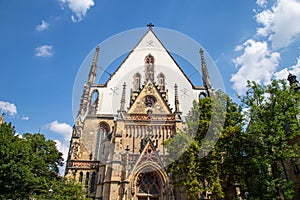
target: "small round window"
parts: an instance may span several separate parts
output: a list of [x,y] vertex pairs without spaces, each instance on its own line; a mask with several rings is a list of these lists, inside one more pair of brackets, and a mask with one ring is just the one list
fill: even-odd
[[150,95],[148,95],[144,97],[144,102],[147,107],[153,107],[157,101],[157,100],[154,96]]

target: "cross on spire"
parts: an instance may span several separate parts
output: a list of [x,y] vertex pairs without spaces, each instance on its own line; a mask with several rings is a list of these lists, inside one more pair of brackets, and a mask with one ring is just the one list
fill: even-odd
[[148,26],[151,31],[152,27],[154,27],[154,24],[150,23],[148,25],[147,23],[147,28]]

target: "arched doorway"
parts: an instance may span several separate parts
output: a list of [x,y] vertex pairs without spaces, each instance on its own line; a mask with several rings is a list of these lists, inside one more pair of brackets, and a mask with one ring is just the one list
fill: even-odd
[[138,200],[159,200],[162,195],[162,181],[160,177],[157,172],[151,171],[149,172],[140,173],[137,178],[136,183],[136,195]]

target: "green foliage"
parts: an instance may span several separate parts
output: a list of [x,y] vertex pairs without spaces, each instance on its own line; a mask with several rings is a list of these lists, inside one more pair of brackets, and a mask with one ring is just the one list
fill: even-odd
[[[249,110],[247,114],[249,121],[247,128],[247,133],[245,136],[245,145],[243,146],[245,153],[245,159],[249,167],[244,169],[246,174],[252,175],[244,178],[245,182],[250,194],[253,198],[266,199],[280,198],[289,199],[293,198],[294,189],[286,171],[286,167],[290,160],[299,159],[298,148],[292,140],[300,136],[299,119],[295,116],[299,115],[299,92],[295,94],[295,90],[287,85],[285,81],[279,81],[273,80],[270,85],[262,86],[254,82],[249,82],[248,85],[249,88],[245,97],[242,98],[245,107]],[[254,182],[257,184],[252,184]]]
[[[73,179],[69,179],[61,177],[57,177],[47,184],[47,187],[44,188],[37,194],[34,193],[31,197],[35,199],[45,199],[66,200],[83,200],[87,199],[86,195],[83,191],[83,185],[79,183],[76,183]],[[51,189],[51,192],[48,191]]]
[[52,188],[53,192],[53,199],[85,199],[85,194],[82,189],[81,185],[76,184],[71,180],[64,179],[58,175],[58,167],[63,165],[63,161],[62,154],[56,149],[55,142],[51,140],[46,140],[45,136],[41,134],[32,134],[28,133],[24,134],[22,138],[15,136],[15,131],[11,124],[0,124],[0,163],[0,199],[27,199],[31,198],[42,199],[47,199],[49,194],[49,189]]
[[30,148],[28,144],[23,142],[19,137],[15,136],[15,132],[13,127],[9,124],[1,124],[0,127],[0,189],[0,197],[11,198],[16,198],[24,196],[27,192],[28,188],[32,185],[32,179],[33,175],[30,166],[30,154],[29,150]]
[[188,128],[185,133],[179,133],[167,143],[168,153],[170,151],[169,162],[173,162],[168,166],[168,170],[172,175],[174,186],[184,186],[188,194],[188,199],[197,199],[206,192],[212,192],[216,198],[225,198],[224,193],[222,188],[224,172],[229,173],[233,171],[236,166],[230,163],[237,162],[238,157],[234,151],[236,145],[235,137],[241,134],[242,128],[242,121],[241,108],[231,101],[228,96],[218,91],[213,97],[202,98],[197,102],[193,102],[193,106],[186,120]]
[[215,198],[235,199],[235,184],[239,182],[242,194],[249,192],[248,199],[294,199],[294,184],[287,173],[287,167],[291,160],[299,161],[299,150],[295,139],[299,139],[300,133],[299,121],[300,93],[296,93],[293,87],[289,87],[285,81],[279,81],[273,80],[270,85],[264,86],[249,81],[249,88],[245,96],[241,98],[243,105],[237,105],[226,95],[218,92],[213,96],[204,98],[194,103],[187,119],[187,131],[176,136],[167,142],[167,147],[170,151],[168,171],[172,174],[173,184],[179,187],[185,187],[190,199],[197,199],[206,192],[212,192]]

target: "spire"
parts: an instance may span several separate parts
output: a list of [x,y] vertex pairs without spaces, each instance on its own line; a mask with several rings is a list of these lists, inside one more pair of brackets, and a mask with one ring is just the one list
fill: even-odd
[[126,84],[124,81],[122,95],[120,104],[120,108],[119,112],[124,112],[125,110],[125,100],[126,88]]
[[90,85],[95,83],[96,75],[97,65],[99,50],[99,46],[97,46],[95,50],[95,53],[92,64],[89,74],[88,80],[88,84],[90,84]]
[[179,105],[178,92],[178,87],[176,83],[174,87],[175,89],[175,113],[181,113],[180,110],[179,106],[180,104]]
[[204,87],[208,90],[208,93],[211,93],[212,91],[212,87],[211,85],[209,76],[208,71],[205,60],[204,53],[204,51],[201,47],[200,50],[201,61],[202,69],[202,78]]
[[203,85],[208,88],[211,88],[210,79],[208,74],[208,70],[205,62],[204,51],[201,47],[200,50],[201,61],[202,67],[202,73]]

